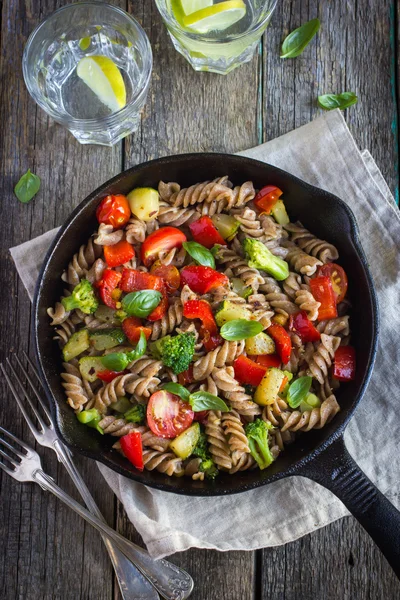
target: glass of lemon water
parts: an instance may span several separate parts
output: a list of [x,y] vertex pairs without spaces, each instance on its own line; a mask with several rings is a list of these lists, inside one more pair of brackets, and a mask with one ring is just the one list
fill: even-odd
[[84,2],[65,6],[56,11],[36,28],[28,39],[23,56],[23,72],[26,85],[31,96],[48,115],[69,129],[80,143],[111,146],[130,133],[136,130],[139,124],[141,110],[145,104],[152,66],[152,54],[149,40],[140,25],[125,11],[102,2]]
[[226,74],[242,64],[251,60],[258,42],[269,23],[278,0],[156,0],[157,6],[167,28],[175,48],[185,57],[195,70]]

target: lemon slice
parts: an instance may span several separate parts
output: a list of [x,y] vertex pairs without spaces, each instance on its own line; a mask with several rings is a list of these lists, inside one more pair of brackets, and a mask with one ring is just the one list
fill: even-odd
[[199,10],[189,15],[183,16],[183,25],[198,33],[207,33],[213,30],[218,31],[222,31],[230,27],[244,17],[246,13],[246,6],[242,0],[229,0]]
[[113,112],[118,111],[126,105],[126,91],[125,84],[120,71],[114,62],[109,58],[105,56],[91,56],[82,58],[79,62],[77,68],[77,74],[99,99],[104,104]]
[[213,0],[179,0],[183,11],[185,15],[189,15],[202,9],[209,7],[213,5]]

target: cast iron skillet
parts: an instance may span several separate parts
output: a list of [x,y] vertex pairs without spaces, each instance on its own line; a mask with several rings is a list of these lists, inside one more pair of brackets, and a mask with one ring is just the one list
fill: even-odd
[[[97,189],[76,208],[60,230],[46,256],[36,290],[34,305],[34,332],[37,357],[44,385],[52,407],[60,437],[72,450],[103,463],[117,472],[151,487],[180,494],[204,496],[216,496],[246,491],[289,476],[298,475],[310,478],[329,489],[338,496],[374,539],[400,578],[400,514],[361,471],[346,450],[343,440],[344,430],[366,388],[371,375],[376,352],[378,331],[378,306],[373,283],[360,242],[355,218],[346,204],[331,194],[316,188],[273,166],[247,158],[230,155],[208,153],[171,156],[139,165],[117,176]],[[341,387],[337,397],[343,410],[326,427],[300,436],[295,444],[288,447],[278,461],[265,471],[240,472],[232,476],[221,474],[215,482],[201,482],[183,478],[171,478],[156,472],[137,472],[130,463],[111,448],[115,440],[108,436],[101,437],[93,430],[78,423],[73,412],[66,403],[60,379],[61,363],[60,353],[52,340],[53,333],[45,309],[55,304],[63,290],[60,275],[72,256],[97,228],[95,210],[100,200],[107,194],[126,193],[136,186],[157,186],[159,180],[179,182],[182,187],[227,174],[235,185],[251,179],[257,189],[268,183],[273,183],[283,190],[285,202],[292,221],[299,219],[312,232],[336,245],[350,282],[350,294],[354,309],[351,316],[353,341],[357,354],[357,374],[355,380]]]

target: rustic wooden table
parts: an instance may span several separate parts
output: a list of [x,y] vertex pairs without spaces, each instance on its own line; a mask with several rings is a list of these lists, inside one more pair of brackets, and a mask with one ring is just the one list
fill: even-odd
[[[30,304],[9,256],[7,248],[32,238],[61,223],[87,194],[111,177],[137,163],[168,154],[201,151],[235,152],[259,144],[309,122],[320,112],[316,105],[317,94],[350,90],[359,94],[359,103],[347,111],[346,119],[360,147],[370,149],[394,194],[398,186],[398,158],[396,44],[398,39],[396,5],[390,0],[337,1],[281,0],[256,58],[226,77],[195,73],[171,45],[152,0],[116,1],[140,21],[151,40],[154,56],[154,68],[149,96],[139,131],[111,149],[79,145],[67,131],[49,119],[29,97],[22,78],[21,62],[24,43],[36,24],[63,3],[58,0],[2,0],[0,114],[2,129],[0,142],[2,218],[1,223],[1,360],[11,351],[30,348]],[[254,552],[221,552],[192,550],[172,558],[192,574],[196,585],[192,600],[394,600],[400,597],[400,585],[373,543],[353,518],[346,518],[288,545]],[[106,552],[97,533],[38,486],[20,485],[6,476],[1,479],[1,504],[0,597],[5,600],[116,600],[120,596]],[[139,540],[112,492],[106,487],[93,461],[75,459],[109,523],[133,540]],[[317,15],[323,24],[319,35],[299,59],[283,61],[279,59],[280,43],[286,33]],[[13,195],[14,184],[29,167],[43,179],[40,193],[29,205],[21,205]],[[0,422],[25,438],[31,439],[27,428],[1,382]],[[76,497],[74,488],[53,454],[41,451],[45,467],[64,489]]]

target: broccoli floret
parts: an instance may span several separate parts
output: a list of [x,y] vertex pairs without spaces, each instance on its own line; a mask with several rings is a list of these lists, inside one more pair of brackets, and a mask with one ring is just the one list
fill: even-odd
[[204,472],[206,477],[209,479],[215,479],[217,476],[219,472],[217,467],[212,459],[206,459],[208,460],[204,460],[200,463],[199,470],[199,471]]
[[255,387],[249,384],[244,384],[243,386],[245,390],[245,393],[253,397],[254,396],[255,388]]
[[65,309],[69,311],[78,308],[85,314],[90,314],[95,312],[98,307],[98,301],[96,298],[93,287],[88,280],[84,279],[73,289],[71,296],[62,298],[62,303]]
[[127,422],[140,423],[144,422],[144,420],[146,412],[146,406],[141,404],[137,404],[139,405],[134,406],[124,413],[124,417]]
[[152,353],[157,353],[165,366],[171,368],[174,373],[178,374],[188,369],[189,365],[193,358],[195,345],[195,335],[191,332],[178,334],[177,336],[167,336],[156,342],[155,348],[151,347]]
[[208,449],[207,437],[205,433],[201,431],[199,439],[195,448],[193,451],[193,456],[195,456],[204,460],[211,458],[211,456]]
[[269,447],[268,438],[268,430],[272,428],[271,424],[266,422],[261,419],[256,419],[255,421],[246,425],[245,430],[249,443],[251,454],[256,461],[260,469],[262,470],[268,467],[274,460]]
[[249,267],[263,270],[279,281],[285,280],[289,274],[289,267],[287,262],[271,253],[269,249],[261,242],[255,239],[249,238],[245,238],[242,244],[247,258]]

